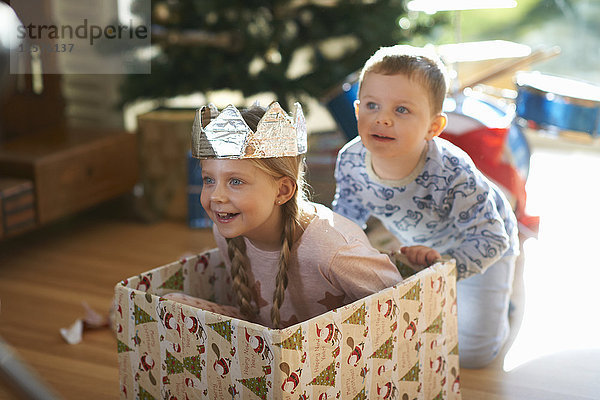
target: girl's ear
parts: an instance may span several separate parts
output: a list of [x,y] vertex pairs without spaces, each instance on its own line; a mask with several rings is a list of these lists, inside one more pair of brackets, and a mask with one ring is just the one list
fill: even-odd
[[294,195],[297,189],[297,185],[295,181],[289,177],[283,176],[278,181],[278,192],[275,201],[276,204],[279,205],[283,204],[290,200]]
[[355,100],[353,103],[356,118],[358,121],[359,107],[360,102],[359,100]]
[[426,140],[430,140],[439,135],[440,135],[447,124],[447,117],[445,113],[439,113],[433,117],[427,135]]

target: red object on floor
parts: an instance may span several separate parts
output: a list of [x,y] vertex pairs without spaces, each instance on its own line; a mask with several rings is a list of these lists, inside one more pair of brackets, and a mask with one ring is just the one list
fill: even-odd
[[509,132],[509,128],[496,128],[482,127],[459,134],[445,131],[440,136],[464,150],[473,160],[477,168],[504,190],[511,194],[515,201],[514,210],[522,231],[524,227],[528,232],[524,232],[529,236],[537,236],[539,228],[539,217],[528,215],[525,211],[527,196],[525,186],[526,180],[519,173],[515,166],[509,163],[504,156],[506,140]]

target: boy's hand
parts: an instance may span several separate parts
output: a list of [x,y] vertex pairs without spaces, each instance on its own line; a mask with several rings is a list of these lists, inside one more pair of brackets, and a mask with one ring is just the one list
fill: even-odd
[[401,252],[405,255],[412,264],[423,266],[429,266],[433,264],[437,261],[441,260],[441,255],[435,250],[431,248],[424,246],[418,245],[416,246],[407,246],[400,248]]

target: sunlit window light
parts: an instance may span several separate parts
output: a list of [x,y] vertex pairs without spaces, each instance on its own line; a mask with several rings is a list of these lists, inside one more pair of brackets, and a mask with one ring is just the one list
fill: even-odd
[[410,0],[407,5],[408,10],[413,11],[421,11],[429,14],[433,14],[439,11],[461,10],[480,9],[509,8],[513,8],[517,6],[517,0]]

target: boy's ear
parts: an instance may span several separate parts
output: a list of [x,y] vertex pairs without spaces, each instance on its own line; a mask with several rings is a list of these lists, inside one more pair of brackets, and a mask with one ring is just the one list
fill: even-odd
[[355,100],[353,103],[356,118],[358,121],[359,107],[360,102],[359,100]]
[[275,200],[276,204],[280,205],[285,203],[291,199],[294,195],[297,189],[297,183],[289,177],[285,176],[278,179],[278,193]]
[[439,113],[433,117],[428,131],[427,140],[430,140],[437,136],[441,134],[447,124],[447,115],[444,113]]

